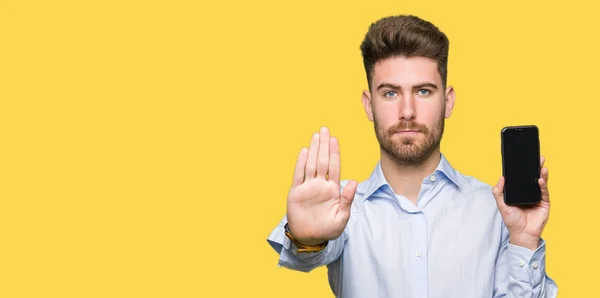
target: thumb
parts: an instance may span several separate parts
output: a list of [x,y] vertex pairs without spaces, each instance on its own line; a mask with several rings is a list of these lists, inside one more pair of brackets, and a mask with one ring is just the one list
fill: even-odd
[[504,178],[505,177],[501,176],[498,181],[497,184],[493,187],[492,192],[496,201],[497,205],[500,210],[504,210],[507,206],[504,201],[504,192],[503,194],[504,188]]
[[358,185],[356,181],[352,180],[345,185],[345,186],[342,191],[340,205],[340,209],[344,212],[349,214],[350,207],[354,199],[355,193]]

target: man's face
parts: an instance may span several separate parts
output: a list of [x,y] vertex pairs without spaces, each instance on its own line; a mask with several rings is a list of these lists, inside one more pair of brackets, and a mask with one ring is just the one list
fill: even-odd
[[363,92],[363,103],[370,120],[374,122],[376,135],[382,150],[395,160],[403,163],[415,165],[423,163],[438,148],[443,134],[445,118],[449,117],[454,103],[454,94],[451,87],[443,90],[441,77],[437,69],[436,61],[421,57],[393,57],[380,61],[375,65],[373,75],[371,93]]

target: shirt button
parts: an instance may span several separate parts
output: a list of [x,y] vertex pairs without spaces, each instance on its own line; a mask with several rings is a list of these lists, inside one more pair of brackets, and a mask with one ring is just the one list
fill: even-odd
[[538,268],[538,265],[535,261],[532,265],[533,268],[536,269]]
[[430,181],[435,182],[436,180],[435,174],[434,176],[433,174],[430,178]]
[[526,264],[525,263],[522,259],[519,263],[519,266],[522,267]]
[[416,255],[417,258],[419,258],[423,255],[422,254],[421,252],[417,252]]

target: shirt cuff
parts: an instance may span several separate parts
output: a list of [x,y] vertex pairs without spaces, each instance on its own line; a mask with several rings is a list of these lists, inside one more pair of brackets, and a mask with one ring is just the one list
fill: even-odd
[[267,238],[267,241],[278,254],[281,254],[283,248],[288,249],[292,243],[289,239],[285,234],[284,228],[284,223],[280,223],[270,234]]
[[283,225],[279,225],[278,227],[273,230],[271,234],[267,237],[268,242],[277,253],[280,254],[280,264],[278,265],[283,265],[291,261],[290,259],[305,260],[311,259],[314,260],[321,260],[324,256],[331,248],[331,242],[322,250],[318,252],[302,253],[298,253],[298,247],[285,235],[285,231]]
[[508,243],[508,252],[510,256],[510,275],[519,281],[530,284],[534,287],[542,283],[545,275],[545,266],[546,244],[544,240],[540,238],[540,246],[535,251],[522,247]]

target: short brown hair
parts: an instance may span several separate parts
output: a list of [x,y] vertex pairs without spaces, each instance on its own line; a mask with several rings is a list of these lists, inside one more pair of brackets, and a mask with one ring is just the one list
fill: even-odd
[[378,61],[395,56],[414,57],[424,57],[432,59],[436,61],[438,70],[441,76],[444,89],[446,85],[449,42],[447,36],[431,23],[413,15],[400,15],[387,17],[381,19],[371,25],[360,47],[362,53],[364,65],[370,91],[374,67]]

